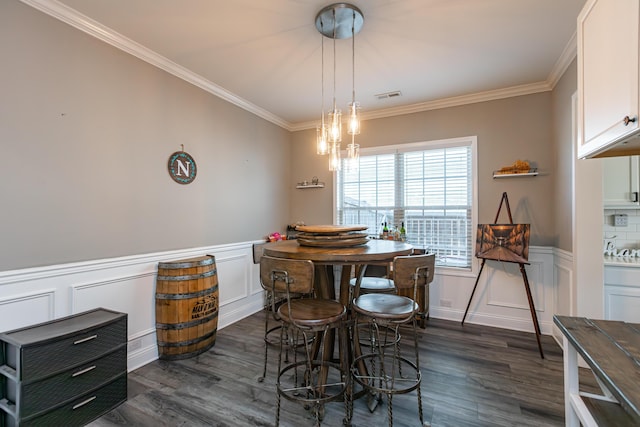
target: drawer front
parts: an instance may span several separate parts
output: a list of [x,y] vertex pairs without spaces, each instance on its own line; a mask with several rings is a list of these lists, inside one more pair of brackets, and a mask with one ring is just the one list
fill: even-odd
[[95,359],[127,342],[127,327],[126,316],[115,322],[92,329],[46,344],[26,347],[22,349],[22,366],[19,375],[22,381],[32,381],[83,363],[89,360]]
[[99,417],[112,409],[127,399],[127,376],[124,374],[112,382],[99,389],[81,396],[70,403],[43,415],[31,419],[23,420],[20,426],[41,426],[45,427],[58,426],[72,427],[73,426],[82,426]]
[[125,344],[119,349],[101,358],[61,373],[42,381],[35,382],[22,386],[21,417],[28,417],[45,410],[74,397],[81,395],[109,381],[119,375],[127,371],[127,350]]

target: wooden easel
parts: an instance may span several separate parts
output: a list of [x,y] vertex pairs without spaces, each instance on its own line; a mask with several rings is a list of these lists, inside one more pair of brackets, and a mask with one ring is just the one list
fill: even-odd
[[[525,263],[519,263],[518,262],[523,279],[525,289],[534,326],[538,346],[541,358],[544,358],[543,350],[541,344],[540,337],[541,333],[537,317],[528,279],[525,268]],[[509,219],[509,223],[513,225],[513,221],[509,204],[507,193],[503,192],[502,196],[494,222],[494,224],[498,222],[499,215],[503,204],[506,204],[506,207]],[[462,325],[463,325],[479,281],[480,276],[486,263],[486,258],[483,258],[480,269],[462,320]]]

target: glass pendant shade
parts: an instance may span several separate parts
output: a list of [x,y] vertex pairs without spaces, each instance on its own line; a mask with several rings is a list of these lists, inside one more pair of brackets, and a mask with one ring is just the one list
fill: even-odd
[[330,143],[337,143],[341,142],[342,138],[342,124],[341,111],[335,108],[329,114],[328,139]]
[[347,145],[347,159],[346,163],[347,167],[347,170],[357,170],[359,166],[359,148],[360,148],[359,144],[355,144],[352,139],[352,143]]
[[348,125],[347,133],[351,135],[356,135],[360,134],[360,104],[356,101],[349,103],[348,110],[349,110]]
[[317,132],[317,155],[325,155],[329,153],[328,133],[326,125],[323,122],[322,125],[316,128]]
[[331,144],[331,148],[329,154],[329,171],[339,171],[341,168],[340,145],[339,143]]

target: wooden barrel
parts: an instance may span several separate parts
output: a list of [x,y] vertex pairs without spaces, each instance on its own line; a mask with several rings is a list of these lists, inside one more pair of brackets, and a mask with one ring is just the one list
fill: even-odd
[[170,262],[159,263],[156,285],[156,326],[159,358],[167,360],[182,359],[192,357],[210,349],[215,343],[218,320],[218,283],[215,257],[210,255],[200,257]]

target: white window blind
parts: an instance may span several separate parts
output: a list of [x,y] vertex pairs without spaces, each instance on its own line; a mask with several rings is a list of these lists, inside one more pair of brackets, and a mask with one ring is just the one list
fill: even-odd
[[336,198],[336,219],[338,224],[347,225],[361,224],[369,227],[369,233],[379,235],[385,222],[391,231],[404,223],[408,242],[419,248],[424,248],[436,253],[438,266],[471,268],[473,238],[474,200],[473,156],[475,151],[469,138],[450,143],[428,144],[409,144],[405,147],[397,146],[391,149],[378,149],[370,154],[363,149],[357,169],[346,170],[346,163],[337,175]]

